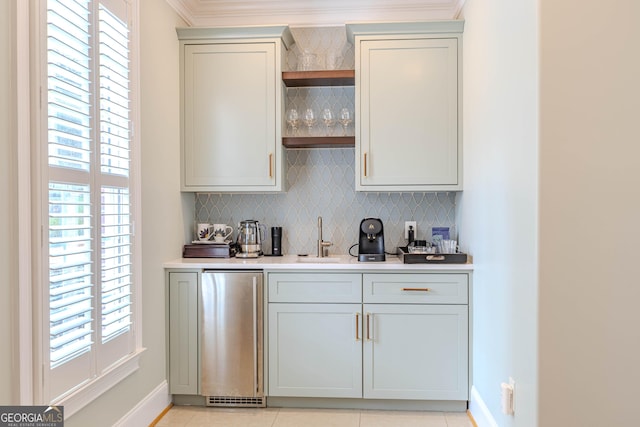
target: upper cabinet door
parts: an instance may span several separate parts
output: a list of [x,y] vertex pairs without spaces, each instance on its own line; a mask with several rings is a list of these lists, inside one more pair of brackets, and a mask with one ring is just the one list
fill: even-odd
[[369,36],[356,39],[356,189],[361,191],[462,191],[461,162],[460,113],[459,46],[460,40],[459,36],[441,37],[431,34],[427,36],[412,35],[398,36]]
[[279,41],[272,40],[256,42],[225,42],[190,44],[183,44],[182,114],[182,191],[233,191],[266,192],[283,190],[282,152],[280,124],[282,88]]

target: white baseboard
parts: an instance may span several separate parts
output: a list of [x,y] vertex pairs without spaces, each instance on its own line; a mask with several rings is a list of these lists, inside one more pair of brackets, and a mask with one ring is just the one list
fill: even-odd
[[114,427],[132,427],[149,426],[155,419],[159,415],[171,404],[171,395],[169,394],[167,381],[164,381],[159,385],[133,408],[118,421],[114,425]]
[[475,421],[478,427],[499,427],[498,423],[495,420],[484,402],[477,389],[472,385],[471,394],[471,399],[469,403],[469,410]]

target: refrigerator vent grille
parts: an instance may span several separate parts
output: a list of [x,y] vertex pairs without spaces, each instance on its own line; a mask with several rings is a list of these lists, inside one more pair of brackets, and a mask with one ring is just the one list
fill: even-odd
[[227,407],[266,407],[266,397],[241,397],[219,396],[206,396],[206,406]]

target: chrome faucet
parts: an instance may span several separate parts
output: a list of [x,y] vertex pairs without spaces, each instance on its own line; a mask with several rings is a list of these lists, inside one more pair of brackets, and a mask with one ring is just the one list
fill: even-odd
[[323,257],[325,256],[324,252],[324,248],[327,247],[332,246],[332,243],[327,241],[323,241],[322,230],[322,218],[320,215],[318,218],[318,231],[317,252],[318,252],[317,256],[319,257]]

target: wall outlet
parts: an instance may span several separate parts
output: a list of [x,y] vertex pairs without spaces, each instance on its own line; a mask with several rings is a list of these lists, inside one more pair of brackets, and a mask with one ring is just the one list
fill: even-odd
[[514,415],[515,411],[515,381],[510,376],[509,383],[501,383],[501,401],[502,413],[506,415]]
[[405,221],[404,234],[405,239],[409,239],[408,238],[409,225],[413,227],[414,234],[414,238],[417,238],[417,222],[415,221]]

